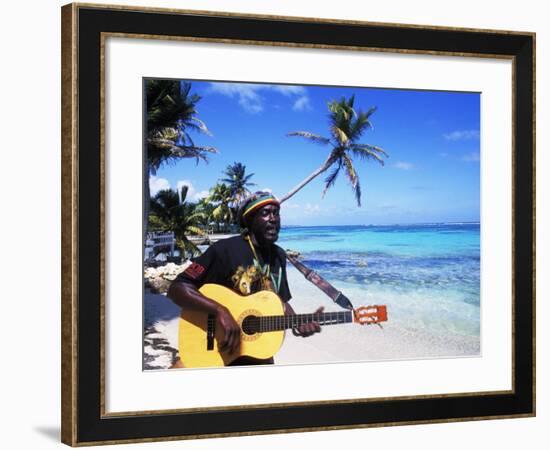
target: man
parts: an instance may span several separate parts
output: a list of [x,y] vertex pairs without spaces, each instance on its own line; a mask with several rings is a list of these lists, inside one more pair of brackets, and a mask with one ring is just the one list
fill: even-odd
[[[168,295],[176,304],[183,308],[194,308],[215,316],[216,326],[223,330],[223,337],[219,345],[221,351],[235,352],[239,347],[241,335],[240,327],[225,307],[213,300],[202,295],[198,290],[203,284],[212,283],[223,285],[243,295],[248,295],[261,290],[272,290],[283,300],[285,315],[295,314],[288,302],[291,298],[286,275],[286,256],[284,250],[276,245],[280,229],[280,204],[274,196],[266,192],[256,192],[244,201],[239,210],[239,221],[244,230],[241,235],[219,241],[211,246],[200,256],[194,259],[169,287]],[[320,331],[320,326],[316,321],[302,325],[292,332],[305,338]],[[233,361],[230,365],[273,364],[273,358],[262,360],[242,356]]]

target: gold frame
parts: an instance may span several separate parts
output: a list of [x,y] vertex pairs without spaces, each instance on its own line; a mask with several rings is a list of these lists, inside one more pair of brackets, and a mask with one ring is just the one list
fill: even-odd
[[[78,125],[78,8],[90,8],[102,10],[137,11],[167,14],[202,14],[214,17],[231,17],[349,25],[372,25],[411,29],[455,31],[494,34],[505,36],[530,36],[533,41],[533,202],[535,198],[535,87],[535,33],[511,31],[355,21],[205,11],[76,3],[62,7],[62,242],[62,442],[74,446],[165,441],[188,439],[334,430],[402,425],[455,422],[526,417],[535,416],[535,404],[536,386],[535,374],[536,362],[533,354],[533,411],[527,414],[482,416],[446,419],[388,422],[380,424],[367,424],[241,432],[134,439],[95,441],[91,444],[79,442],[77,438],[77,404],[78,330],[77,322],[78,304]],[[104,134],[105,120],[104,107],[105,97],[104,86],[105,38],[114,37],[253,45],[295,47],[394,53],[487,58],[511,60],[513,69],[512,89],[516,85],[515,56],[407,49],[270,42],[252,40],[222,39],[101,32],[101,152],[101,194],[100,216],[101,254],[100,269],[101,277],[100,290],[101,324],[101,417],[131,417],[156,414],[244,409],[255,409],[277,406],[313,405],[400,400],[446,398],[514,393],[514,388],[510,391],[490,391],[484,392],[339,400],[216,407],[187,408],[170,410],[106,413],[105,408],[105,247],[105,147]],[[516,211],[514,202],[516,169],[515,160],[516,153],[515,128],[516,97],[513,89],[512,96],[512,175],[513,179],[512,210]],[[536,281],[535,258],[535,206],[533,205],[532,217],[533,225],[533,273],[532,277],[533,295],[533,352],[535,348],[535,289]],[[513,340],[512,351],[512,377],[514,378],[515,344]],[[515,336],[515,309],[512,313],[512,332]],[[515,243],[515,225],[513,221],[512,238]],[[514,266],[512,270],[512,286],[515,273]]]

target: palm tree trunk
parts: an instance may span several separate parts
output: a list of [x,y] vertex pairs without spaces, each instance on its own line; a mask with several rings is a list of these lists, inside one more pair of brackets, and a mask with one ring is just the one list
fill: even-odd
[[300,190],[306,185],[319,175],[327,170],[333,164],[336,159],[331,154],[323,164],[322,166],[321,166],[295,187],[283,197],[279,200],[281,204],[282,203],[287,200],[295,194]]

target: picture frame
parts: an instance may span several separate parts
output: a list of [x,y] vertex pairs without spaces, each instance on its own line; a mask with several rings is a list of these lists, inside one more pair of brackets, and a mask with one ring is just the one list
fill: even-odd
[[[535,33],[316,19],[82,4],[70,4],[62,7],[62,442],[73,446],[311,431],[457,421],[531,417],[535,414]],[[109,280],[107,267],[109,222],[105,207],[107,162],[105,145],[108,127],[105,103],[105,39],[109,36],[133,39],[179,41],[287,48],[311,48],[326,52],[368,52],[445,57],[485,58],[510,61],[512,65],[512,102],[511,170],[512,276],[508,283],[512,301],[510,316],[512,334],[511,369],[512,389],[488,391],[434,394],[332,399],[320,397],[314,401],[176,409],[132,411],[112,413],[106,410],[107,377],[105,367],[105,356],[109,345],[105,322],[109,320],[105,294]]]

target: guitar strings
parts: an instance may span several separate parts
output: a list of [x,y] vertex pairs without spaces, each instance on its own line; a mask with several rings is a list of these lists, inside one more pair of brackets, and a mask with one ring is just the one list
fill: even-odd
[[[348,311],[338,312],[319,313],[276,316],[249,316],[243,320],[241,327],[253,333],[282,330],[291,328],[316,321],[322,325],[326,325],[344,323],[348,323],[353,320],[352,313]],[[215,324],[216,319],[213,317],[208,317],[207,322],[208,329],[211,329]]]

